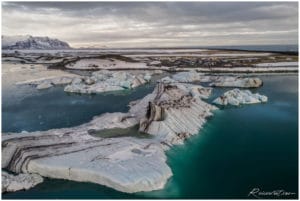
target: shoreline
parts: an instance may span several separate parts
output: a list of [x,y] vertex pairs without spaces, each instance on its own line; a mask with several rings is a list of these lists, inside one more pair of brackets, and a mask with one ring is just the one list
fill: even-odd
[[[98,51],[113,52],[123,51],[128,52],[130,51],[135,52],[144,52],[140,50],[146,50],[145,54],[146,53],[149,53],[149,50],[171,50],[181,53],[179,52],[183,50],[196,51],[203,51],[207,50],[220,51],[236,51],[241,52],[270,53],[275,53],[290,55],[299,55],[299,51],[295,51],[269,50],[247,50],[242,48],[238,48],[212,47],[160,47],[150,48],[145,47],[141,48],[78,48],[62,49],[58,49],[38,50],[28,50],[8,49],[2,49],[2,52],[7,53],[11,53],[15,51],[31,52],[42,51],[46,51],[44,52],[51,51],[59,51],[63,52],[80,51],[86,52],[90,51],[94,52]],[[178,51],[175,50],[180,50]]]

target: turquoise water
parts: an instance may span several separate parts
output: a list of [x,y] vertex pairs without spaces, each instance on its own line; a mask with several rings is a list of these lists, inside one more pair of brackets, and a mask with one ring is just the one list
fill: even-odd
[[[188,139],[184,145],[174,146],[168,153],[168,163],[174,174],[163,190],[133,194],[122,193],[104,186],[88,183],[81,183],[63,180],[49,179],[29,190],[1,195],[5,198],[28,198],[57,198],[71,199],[106,198],[188,198],[208,199],[229,198],[254,198],[248,195],[253,188],[259,188],[263,191],[283,190],[296,193],[287,197],[265,197],[269,198],[298,198],[298,76],[261,76],[264,82],[264,87],[254,90],[269,97],[269,102],[265,104],[260,104],[226,108],[216,111],[214,116],[207,123],[199,134]],[[81,121],[85,122],[95,114],[99,114],[103,111],[126,111],[127,108],[123,101],[142,96],[152,90],[150,85],[138,89],[134,93],[110,95],[101,101],[104,95],[90,96],[81,96],[85,101],[80,105],[74,106],[72,113],[50,119],[50,121],[62,121],[57,127],[63,126],[67,115],[72,114],[69,121],[74,125]],[[33,130],[46,129],[57,124],[50,122],[42,128],[36,120],[31,120],[35,115],[27,117],[24,112],[22,121],[26,127],[18,126],[7,126],[11,120],[18,121],[16,117],[9,117],[23,113],[19,110],[30,110],[36,107],[43,101],[51,102],[50,97],[55,98],[59,97],[60,107],[53,106],[48,112],[51,118],[57,110],[64,112],[66,107],[70,111],[70,102],[78,97],[72,95],[70,100],[67,94],[60,94],[59,90],[54,89],[20,103],[19,109],[7,111],[4,104],[3,109],[2,126],[8,131]],[[219,88],[214,90],[214,94],[208,101],[225,91]],[[90,100],[93,107],[99,111],[87,110]],[[103,105],[104,100],[110,102],[104,110]],[[113,106],[115,102],[121,102],[118,107]],[[85,117],[77,117],[78,113]],[[46,111],[42,107],[40,111]]]

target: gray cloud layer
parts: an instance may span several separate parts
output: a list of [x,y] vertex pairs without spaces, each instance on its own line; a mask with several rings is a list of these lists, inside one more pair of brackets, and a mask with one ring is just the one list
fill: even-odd
[[171,2],[2,2],[2,35],[13,35],[28,34],[55,37],[68,42],[75,47],[95,45],[99,47],[103,46],[114,47],[134,47],[179,46],[216,45],[268,44],[298,44],[298,2],[292,2]]

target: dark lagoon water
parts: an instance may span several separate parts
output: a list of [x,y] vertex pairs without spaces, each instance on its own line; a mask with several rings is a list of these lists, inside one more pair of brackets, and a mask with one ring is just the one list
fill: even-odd
[[238,45],[234,46],[210,46],[206,48],[229,49],[243,50],[252,51],[262,51],[287,52],[298,52],[298,45]]
[[[10,100],[6,100],[2,106],[2,132],[9,132],[34,131],[50,130],[48,129],[52,128],[72,127],[90,121],[94,116],[108,112],[127,112],[129,108],[128,105],[130,101],[142,98],[149,93],[153,91],[154,85],[153,83],[140,87],[133,90],[128,90],[110,93],[106,93],[95,95],[85,95],[66,93],[63,91],[63,87],[57,87],[39,91],[31,96],[27,97],[20,101],[16,102],[11,102]],[[24,90],[30,86],[22,86]]]
[[[150,198],[179,198],[216,199],[221,198],[225,199],[234,198],[246,199],[255,197],[247,195],[254,188],[258,188],[262,191],[284,190],[295,194],[288,196],[274,197],[261,197],[265,198],[298,198],[298,75],[281,75],[279,76],[261,76],[264,82],[264,86],[254,90],[269,97],[269,103],[226,108],[217,111],[198,134],[188,139],[184,145],[175,146],[167,152],[168,158],[168,163],[174,174],[163,190],[130,194],[122,193],[100,185],[53,179],[46,179],[45,182],[27,191],[22,191],[1,195],[5,199],[36,199],[40,198],[57,199],[85,199]],[[13,107],[11,103],[3,104],[2,129],[7,132],[11,131],[18,132],[24,130],[30,131],[71,126],[89,121],[94,115],[98,115],[104,112],[126,111],[128,102],[142,97],[153,89],[153,83],[139,88],[131,92],[90,96],[68,95],[58,88],[44,91],[33,96],[25,98]],[[208,101],[212,100],[226,89],[216,88],[213,95]],[[42,115],[42,119],[38,119],[38,115]]]

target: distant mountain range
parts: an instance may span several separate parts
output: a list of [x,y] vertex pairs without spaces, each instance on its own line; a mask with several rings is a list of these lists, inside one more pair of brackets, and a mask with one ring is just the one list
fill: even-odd
[[19,35],[17,36],[2,36],[2,49],[11,49],[15,50],[30,49],[43,49],[47,50],[54,49],[71,49],[71,48],[68,43],[57,39],[53,39],[48,37],[37,37],[29,35]]

